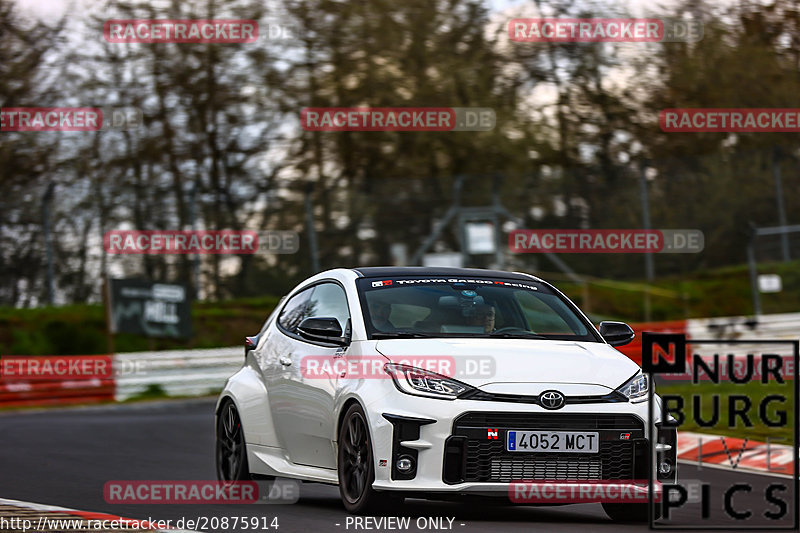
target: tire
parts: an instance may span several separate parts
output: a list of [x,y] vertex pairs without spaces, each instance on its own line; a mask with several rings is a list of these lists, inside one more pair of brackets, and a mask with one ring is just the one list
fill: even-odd
[[[607,503],[605,501],[602,505],[607,515],[613,520],[619,522],[649,522],[648,510],[649,504],[645,503]],[[661,505],[655,505],[653,509],[655,521],[661,517]]]
[[240,417],[233,401],[229,399],[222,404],[217,417],[216,438],[216,468],[218,480],[226,484],[251,480],[247,458],[246,444]]
[[373,453],[367,420],[361,405],[354,404],[345,412],[339,432],[337,463],[340,496],[346,510],[352,514],[375,514],[392,510],[396,511],[403,499],[401,496],[385,492],[375,491],[372,487],[375,478]]

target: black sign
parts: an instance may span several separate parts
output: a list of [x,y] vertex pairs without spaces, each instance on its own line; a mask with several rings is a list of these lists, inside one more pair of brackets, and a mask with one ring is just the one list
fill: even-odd
[[182,285],[159,283],[142,280],[119,279],[110,281],[111,328],[113,333],[130,333],[153,337],[190,338],[192,334],[190,303],[188,296],[188,288]]
[[[649,498],[654,512],[650,513],[650,530],[759,530],[797,530],[800,516],[800,473],[800,417],[796,408],[800,395],[797,370],[800,365],[800,341],[784,339],[688,339],[683,335],[643,333],[643,367],[651,379],[659,374],[660,418],[655,418],[655,387],[649,387],[649,427],[656,427],[656,440],[650,438],[650,464],[660,465],[658,470],[650,468]],[[684,430],[688,433],[683,444],[685,455],[678,453],[678,437]],[[771,449],[777,442],[780,460],[771,461]],[[678,431],[671,445],[666,436],[671,427]],[[657,474],[661,493],[656,507]],[[662,472],[661,465],[673,466]],[[716,468],[701,468],[704,463]],[[696,438],[696,444],[687,441]]]
[[682,373],[686,371],[686,336],[682,334],[673,334],[642,332],[642,368],[645,373]]

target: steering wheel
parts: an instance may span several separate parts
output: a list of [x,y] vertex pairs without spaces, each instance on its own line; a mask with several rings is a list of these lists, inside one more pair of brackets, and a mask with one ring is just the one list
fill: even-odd
[[525,329],[520,327],[514,326],[507,326],[502,328],[494,330],[493,333],[500,333],[508,331],[522,331],[527,332],[529,331]]

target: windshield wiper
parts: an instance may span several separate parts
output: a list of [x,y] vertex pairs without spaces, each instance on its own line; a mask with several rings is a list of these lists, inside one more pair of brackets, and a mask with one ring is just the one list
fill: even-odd
[[547,337],[531,332],[493,332],[485,335],[486,337],[505,338],[525,338],[546,339]]
[[430,334],[419,333],[415,332],[377,332],[372,334],[372,338],[377,339],[402,338],[430,338],[434,336]]

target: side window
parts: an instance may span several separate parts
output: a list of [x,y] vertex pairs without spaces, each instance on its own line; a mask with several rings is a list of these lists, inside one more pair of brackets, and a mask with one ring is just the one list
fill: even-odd
[[258,335],[263,335],[267,329],[275,315],[285,302],[286,296],[283,296],[279,301],[273,311],[267,318],[261,328]]
[[513,292],[519,303],[532,331],[542,334],[561,335],[587,335],[586,328],[576,321],[572,324],[568,323],[558,311],[565,306],[556,296],[546,294],[534,295],[527,291],[518,291]]
[[310,312],[305,316],[320,317],[332,317],[338,320],[343,331],[344,330],[350,315],[344,290],[338,284],[332,283],[323,283],[313,287],[313,292],[307,306]]
[[286,305],[283,309],[278,319],[280,326],[293,333],[302,321],[309,316],[311,316],[310,301],[310,297],[314,289],[312,288],[303,291],[290,298]]

